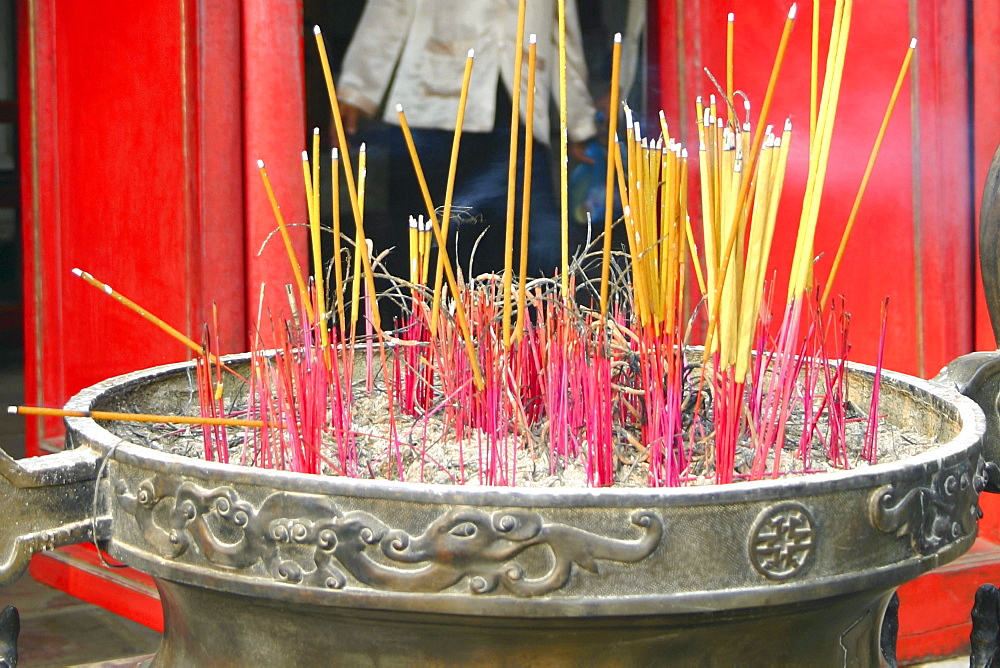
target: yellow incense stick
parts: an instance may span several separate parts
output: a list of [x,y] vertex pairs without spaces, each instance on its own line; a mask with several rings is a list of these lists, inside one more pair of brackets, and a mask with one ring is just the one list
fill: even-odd
[[319,176],[320,172],[319,161],[320,136],[319,128],[315,127],[313,132],[312,147],[312,176],[310,206],[310,236],[313,261],[314,284],[316,293],[316,301],[319,311],[316,315],[316,321],[320,328],[321,344],[324,349],[328,347],[329,339],[325,285],[323,271],[320,219],[320,187]]
[[[717,323],[716,315],[721,304],[722,294],[719,283],[723,282],[728,268],[730,255],[737,239],[738,226],[733,226],[725,245],[725,249],[721,256],[721,261],[715,286],[709,285],[709,291],[711,295],[708,326],[705,339],[705,349],[711,351],[713,344],[713,337]],[[785,22],[761,109],[760,118],[767,119],[778,76],[780,72],[791,31],[796,17],[796,5],[792,4]],[[758,123],[744,168],[749,172],[753,172],[763,137],[764,120]],[[743,179],[737,199],[737,211],[742,211],[754,179]]]
[[520,231],[518,302],[517,316],[514,335],[516,340],[520,341],[523,334],[525,316],[529,228],[530,220],[531,185],[533,166],[533,133],[534,93],[537,53],[536,36],[533,32],[529,37],[528,74],[525,119],[525,147],[522,195],[522,211]]
[[766,228],[766,214],[774,185],[770,180],[775,151],[773,138],[768,136],[757,168],[758,194],[753,203],[753,217],[754,223],[750,231],[743,284],[741,288],[741,298],[738,306],[738,338],[736,354],[736,379],[745,379],[749,363],[750,348],[759,310],[757,295],[757,287],[765,273],[767,259],[764,254],[764,235]]
[[425,219],[424,215],[420,214],[417,218],[417,256],[418,260],[417,271],[417,283],[423,286],[426,282],[427,276],[427,268],[429,260],[429,250],[430,224]]
[[904,80],[908,72],[912,55],[916,47],[916,37],[911,42],[907,50],[872,150],[858,191],[856,196],[832,266],[827,281],[820,304],[822,309],[827,303],[850,235],[877,156]]
[[818,77],[819,43],[820,0],[812,0],[811,51],[810,90],[810,137],[809,146],[811,155],[815,139],[817,120],[818,98]]
[[805,224],[804,246],[801,253],[797,253],[799,265],[795,270],[796,292],[789,295],[800,296],[812,287],[813,253],[816,226],[818,221],[820,204],[829,160],[829,153],[839,98],[840,88],[852,13],[853,0],[845,0],[836,50],[836,59],[829,104],[824,93],[822,120],[818,123],[819,147],[819,156],[816,164],[814,184],[809,196],[808,215],[804,210],[802,220]]
[[265,426],[263,420],[256,420],[232,418],[218,418],[198,416],[145,414],[105,411],[80,411],[42,407],[20,406],[8,406],[8,414],[32,415],[54,417],[66,417],[89,418],[96,420],[173,424],[210,425],[258,428]]
[[[364,262],[363,258],[369,258],[367,239],[364,233],[363,227],[359,226],[356,230],[352,282],[351,319],[351,331],[354,332],[360,315],[360,276]],[[361,143],[358,155],[358,188],[357,193],[360,216],[363,220],[366,174],[366,153],[365,144]],[[369,290],[368,298],[373,300],[374,294]],[[372,308],[373,313],[378,308]]]
[[258,160],[257,165],[280,232],[299,292],[299,296],[305,307],[309,322],[313,322],[313,313],[300,265],[294,251],[289,233],[270,183],[263,160]]
[[800,254],[806,249],[807,226],[802,222],[808,219],[816,181],[817,167],[820,153],[819,148],[823,132],[823,128],[829,107],[834,76],[844,4],[842,0],[836,0],[827,53],[827,58],[823,81],[821,105],[818,110],[815,134],[810,143],[807,178],[799,224],[794,249],[788,296],[790,302],[798,293],[798,268],[800,264]]
[[[509,348],[511,341],[512,307],[511,293],[513,277],[513,255],[515,220],[516,173],[522,73],[524,28],[526,0],[519,0],[515,43],[514,76],[511,97],[510,143],[508,173],[506,220],[504,246],[504,268],[502,289],[503,293],[503,346]],[[525,137],[526,144],[531,141],[531,137]]]
[[[727,18],[726,63],[726,89],[727,101],[731,105],[733,101],[734,89],[733,83],[734,47],[734,27],[735,17],[734,13],[730,12]],[[730,122],[738,123],[737,119],[733,118]]]
[[[343,166],[356,227],[361,230],[363,235],[363,220],[352,166],[348,158],[346,134],[343,127],[343,123],[324,40],[319,26],[314,26],[314,32],[331,108],[338,144],[344,152]],[[365,280],[371,295],[376,296],[373,273],[370,260],[367,254],[363,254],[362,258]],[[381,322],[379,310],[375,307],[372,314],[375,328],[381,338]]]
[[314,218],[313,204],[314,204],[312,177],[309,159],[309,155],[307,151],[302,151],[302,165],[307,206],[307,216],[311,226],[312,221]]
[[565,0],[557,0],[558,18],[558,59],[559,91],[559,118],[560,126],[559,133],[560,155],[560,206],[561,256],[560,272],[562,296],[567,301],[571,298],[569,284],[569,276],[568,201],[568,143],[566,53],[566,17]]
[[343,289],[343,278],[341,232],[339,172],[339,153],[337,148],[333,148],[331,152],[331,161],[333,236],[334,249],[333,253],[335,289],[339,328],[341,337],[344,337],[345,321],[345,309]]
[[[473,371],[476,388],[482,389],[484,384],[464,306],[456,277],[446,252],[446,232],[438,222],[425,177],[402,105],[396,105],[401,127],[425,202],[429,215],[429,224],[439,246],[438,259],[438,266],[442,268],[450,290],[454,296],[455,315],[462,334],[467,354]],[[435,293],[437,300],[441,299],[436,288]]]
[[708,288],[701,268],[697,245],[694,238],[690,217],[688,216],[685,223],[687,244],[690,251],[692,262],[696,276],[700,293],[703,297],[708,294]]
[[93,275],[78,268],[73,268],[72,273],[154,325],[173,338],[177,340],[198,355],[207,355],[211,362],[217,364],[230,373],[240,379],[246,381],[244,377],[230,367],[216,354],[210,353],[201,345],[127,297],[115,290],[111,286],[96,279]]
[[[183,344],[197,354],[201,355],[205,353],[204,347],[197,343],[189,337],[115,290],[109,285],[100,281],[87,272],[74,268],[72,273],[94,287],[106,294],[159,328],[163,331]],[[220,363],[219,358],[213,355],[215,363]]]
[[419,265],[418,230],[418,226],[416,218],[411,215],[408,220],[408,246],[409,268],[409,280],[411,284],[416,284],[418,280]]
[[[444,265],[447,254],[447,242],[451,213],[452,200],[457,169],[460,142],[461,138],[469,86],[474,58],[474,50],[470,49],[467,54],[457,113],[444,203],[440,225],[444,241],[439,240],[439,250],[435,273],[433,298],[430,325],[431,332],[436,333],[437,320],[440,308],[443,278]],[[453,297],[456,301],[460,300],[461,294],[452,287]]]

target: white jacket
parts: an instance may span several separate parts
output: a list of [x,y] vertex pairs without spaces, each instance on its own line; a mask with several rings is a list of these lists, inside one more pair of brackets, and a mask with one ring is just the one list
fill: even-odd
[[[374,115],[385,102],[384,121],[398,125],[395,104],[402,103],[411,127],[453,130],[468,49],[476,49],[463,131],[486,132],[493,130],[498,76],[510,93],[512,89],[518,0],[369,0],[346,53],[338,86],[338,98]],[[523,120],[527,93],[527,46],[529,33],[537,34],[534,134],[537,140],[549,143],[549,100],[558,105],[558,20],[556,0],[527,0],[521,98],[520,105]],[[570,141],[584,141],[596,133],[593,104],[586,86],[587,77],[575,0],[566,0],[567,86],[567,128]]]

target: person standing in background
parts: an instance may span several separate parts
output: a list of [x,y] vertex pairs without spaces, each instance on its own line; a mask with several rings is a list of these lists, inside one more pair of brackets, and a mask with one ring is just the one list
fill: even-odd
[[[457,109],[468,50],[475,50],[452,210],[469,214],[491,227],[490,240],[502,238],[505,218],[510,137],[511,92],[514,79],[515,47],[525,52],[520,103],[522,136],[527,90],[527,44],[515,45],[518,0],[369,0],[346,52],[338,84],[338,96],[348,141],[355,141],[362,121],[380,114],[387,125],[398,126],[395,104],[402,103],[436,205],[443,202]],[[550,276],[560,258],[558,199],[555,194],[549,156],[550,120],[558,100],[558,25],[556,0],[531,0],[526,4],[525,35],[537,34],[537,61],[535,95],[529,271]],[[567,121],[571,156],[586,162],[585,143],[597,134],[593,103],[587,89],[587,77],[575,1],[566,1]],[[389,135],[390,168],[388,225],[398,226],[400,240],[405,240],[408,216],[426,212],[401,131],[395,126]],[[524,137],[519,137],[518,204],[520,208]]]

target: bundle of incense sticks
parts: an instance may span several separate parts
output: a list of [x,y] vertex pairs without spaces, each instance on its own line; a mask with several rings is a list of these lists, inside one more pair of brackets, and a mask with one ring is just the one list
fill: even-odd
[[[910,42],[822,297],[813,280],[814,241],[828,165],[853,8],[852,0],[836,0],[822,88],[818,81],[818,13],[813,14],[808,170],[786,303],[780,320],[773,322],[772,246],[793,135],[791,120],[768,121],[796,12],[793,4],[780,31],[767,88],[754,125],[751,101],[744,97],[737,117],[733,70],[734,14],[728,14],[725,87],[696,100],[697,150],[680,146],[661,111],[657,124],[645,128],[626,105],[609,117],[604,234],[574,259],[567,250],[565,67],[560,67],[562,259],[556,276],[531,279],[526,274],[532,156],[524,155],[523,184],[515,183],[519,137],[531,151],[537,38],[524,35],[525,0],[519,2],[516,52],[503,272],[462,283],[447,252],[457,163],[474,51],[466,59],[445,193],[430,193],[403,107],[395,107],[411,161],[391,169],[414,169],[426,207],[399,225],[409,249],[408,276],[396,279],[408,306],[391,331],[382,328],[373,278],[381,268],[365,232],[365,146],[350,157],[321,30],[315,32],[340,147],[331,155],[334,254],[331,268],[320,263],[320,163],[318,129],[302,158],[313,266],[311,280],[304,276],[262,160],[258,165],[296,281],[290,293],[298,320],[271,326],[279,346],[267,354],[256,345],[249,364],[237,374],[213,351],[215,333],[196,343],[84,271],[76,274],[180,341],[197,355],[202,415],[183,418],[202,424],[205,458],[230,461],[228,428],[244,428],[240,463],[315,473],[498,485],[527,484],[540,474],[596,487],[640,481],[655,486],[765,478],[877,461],[878,379],[856,457],[850,456],[847,405],[847,319],[841,302],[828,307],[831,286],[916,44]],[[340,216],[342,174],[356,233],[344,248]],[[621,39],[617,34],[612,49],[611,100],[618,100]],[[239,419],[222,396],[233,384],[245,386]],[[168,416],[94,414],[95,418],[182,422]],[[564,2],[559,0],[559,62],[565,63]],[[703,350],[687,349],[697,320],[703,321]],[[591,280],[582,268],[597,257],[600,278]],[[359,414],[376,396],[378,418]],[[794,414],[800,427],[792,440],[785,427]],[[521,76],[528,82],[521,128]],[[616,221],[612,213],[617,195],[625,215]],[[702,216],[692,220],[691,189]],[[612,237],[621,234],[626,242],[617,250]],[[18,409],[53,415],[52,409]],[[575,297],[593,293],[594,303]]]

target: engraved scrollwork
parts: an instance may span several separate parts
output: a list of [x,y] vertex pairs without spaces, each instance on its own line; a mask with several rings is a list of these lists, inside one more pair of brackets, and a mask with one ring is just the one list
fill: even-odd
[[891,485],[884,485],[873,493],[870,504],[872,523],[878,530],[902,536],[909,536],[913,550],[920,555],[930,554],[953,542],[974,532],[977,521],[982,515],[977,500],[986,483],[986,466],[983,458],[979,456],[975,464],[970,460],[936,472],[927,486],[916,487],[904,492]]
[[[164,557],[172,560],[193,549],[196,555],[221,568],[253,571],[261,563],[274,580],[305,586],[338,589],[347,585],[347,573],[363,586],[398,592],[441,592],[466,581],[471,594],[481,595],[501,590],[523,598],[546,594],[566,586],[576,569],[597,574],[600,561],[635,563],[649,556],[662,541],[663,523],[659,514],[646,510],[633,511],[628,521],[639,531],[637,539],[610,538],[564,524],[547,522],[537,512],[513,509],[492,512],[466,507],[448,509],[417,534],[394,528],[364,511],[342,511],[329,498],[319,495],[284,492],[272,493],[257,507],[243,499],[229,486],[206,489],[188,481],[176,484],[173,493],[165,493],[165,479],[156,477],[142,482],[135,496],[122,487],[118,489],[125,511],[134,516],[147,543]],[[516,561],[531,549],[548,551],[540,558]]]

